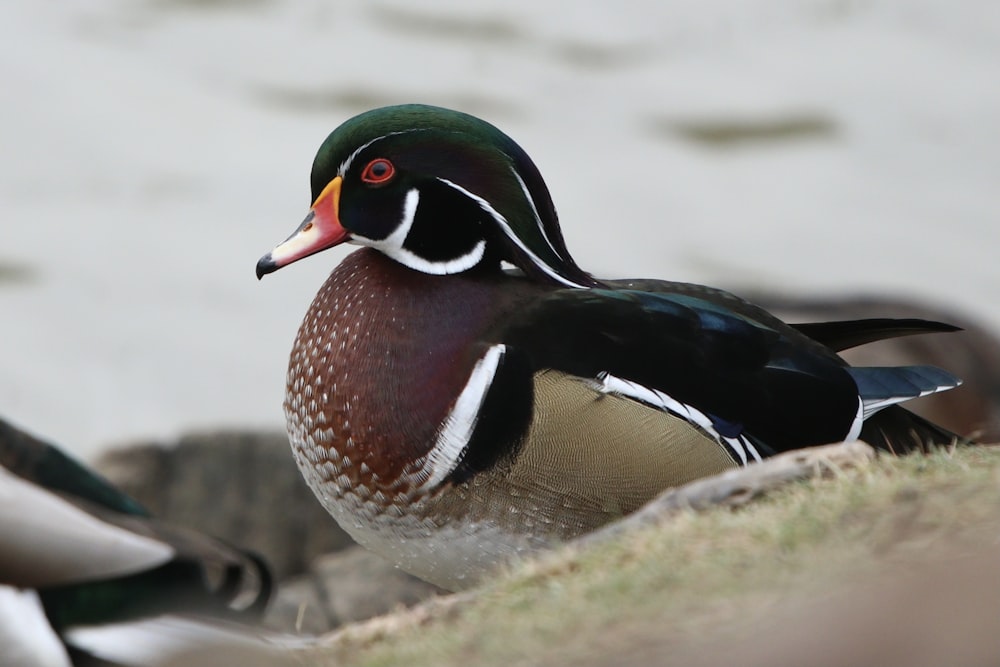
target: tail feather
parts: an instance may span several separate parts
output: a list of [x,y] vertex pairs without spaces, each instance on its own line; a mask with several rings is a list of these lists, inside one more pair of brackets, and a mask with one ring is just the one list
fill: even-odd
[[889,406],[912,399],[955,388],[961,385],[961,380],[941,369],[931,366],[900,366],[898,367],[848,367],[847,370],[856,383],[863,406],[865,419],[869,418],[877,412]]
[[896,318],[879,318],[843,321],[817,322],[790,324],[807,336],[838,352],[869,343],[898,337],[930,333],[961,331],[961,328],[950,324],[923,319],[911,318],[902,319]]
[[946,447],[958,445],[970,445],[974,443],[966,438],[937,425],[897,405],[893,405],[880,411],[865,421],[861,431],[860,438],[877,449],[900,455],[917,451],[926,453],[937,447]]

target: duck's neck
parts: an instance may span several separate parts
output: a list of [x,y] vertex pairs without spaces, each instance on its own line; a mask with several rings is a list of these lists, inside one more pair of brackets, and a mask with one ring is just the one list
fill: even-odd
[[286,412],[293,441],[299,438],[315,450],[324,450],[341,473],[364,483],[404,479],[434,444],[439,427],[465,383],[480,351],[475,343],[505,311],[518,292],[502,274],[487,276],[431,276],[407,268],[370,249],[363,249],[350,254],[329,276],[308,310],[294,344],[287,377]]

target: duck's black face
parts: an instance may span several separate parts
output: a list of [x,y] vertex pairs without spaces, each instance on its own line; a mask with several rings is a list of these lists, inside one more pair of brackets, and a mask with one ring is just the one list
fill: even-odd
[[259,277],[304,257],[345,242],[371,246],[407,267],[429,274],[453,274],[479,267],[497,267],[502,259],[513,263],[533,277],[570,286],[593,285],[592,279],[576,266],[565,247],[548,191],[532,161],[510,138],[488,123],[458,112],[418,104],[373,110],[347,121],[330,135],[319,150],[312,169],[312,209],[293,235],[258,262],[257,271]]

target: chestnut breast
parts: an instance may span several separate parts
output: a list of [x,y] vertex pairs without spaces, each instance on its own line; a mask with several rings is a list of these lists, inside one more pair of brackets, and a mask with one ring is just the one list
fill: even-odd
[[439,428],[484,348],[479,342],[486,331],[537,286],[502,276],[434,276],[413,271],[366,247],[349,255],[329,276],[309,308],[293,346],[287,378],[285,409],[293,444],[314,450],[301,452],[315,466],[327,466],[326,479],[343,476],[340,487],[360,485],[404,492],[420,461],[432,447]]

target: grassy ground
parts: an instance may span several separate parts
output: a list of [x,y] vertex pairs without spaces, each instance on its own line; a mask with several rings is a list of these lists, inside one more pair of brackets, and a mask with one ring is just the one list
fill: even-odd
[[[965,646],[977,641],[997,644],[993,660],[1000,658],[1000,481],[1000,448],[992,447],[882,460],[831,478],[791,484],[742,509],[683,514],[610,543],[549,554],[466,596],[443,598],[426,609],[400,613],[362,631],[345,633],[328,647],[303,656],[310,665],[503,665],[794,664],[798,650],[810,663],[849,664],[847,656],[873,642],[895,647],[932,640],[936,630]],[[955,650],[935,639],[934,646],[904,660],[905,664],[933,664],[935,650]],[[872,649],[856,659],[893,664],[892,658]],[[983,631],[966,639],[968,629]]]

